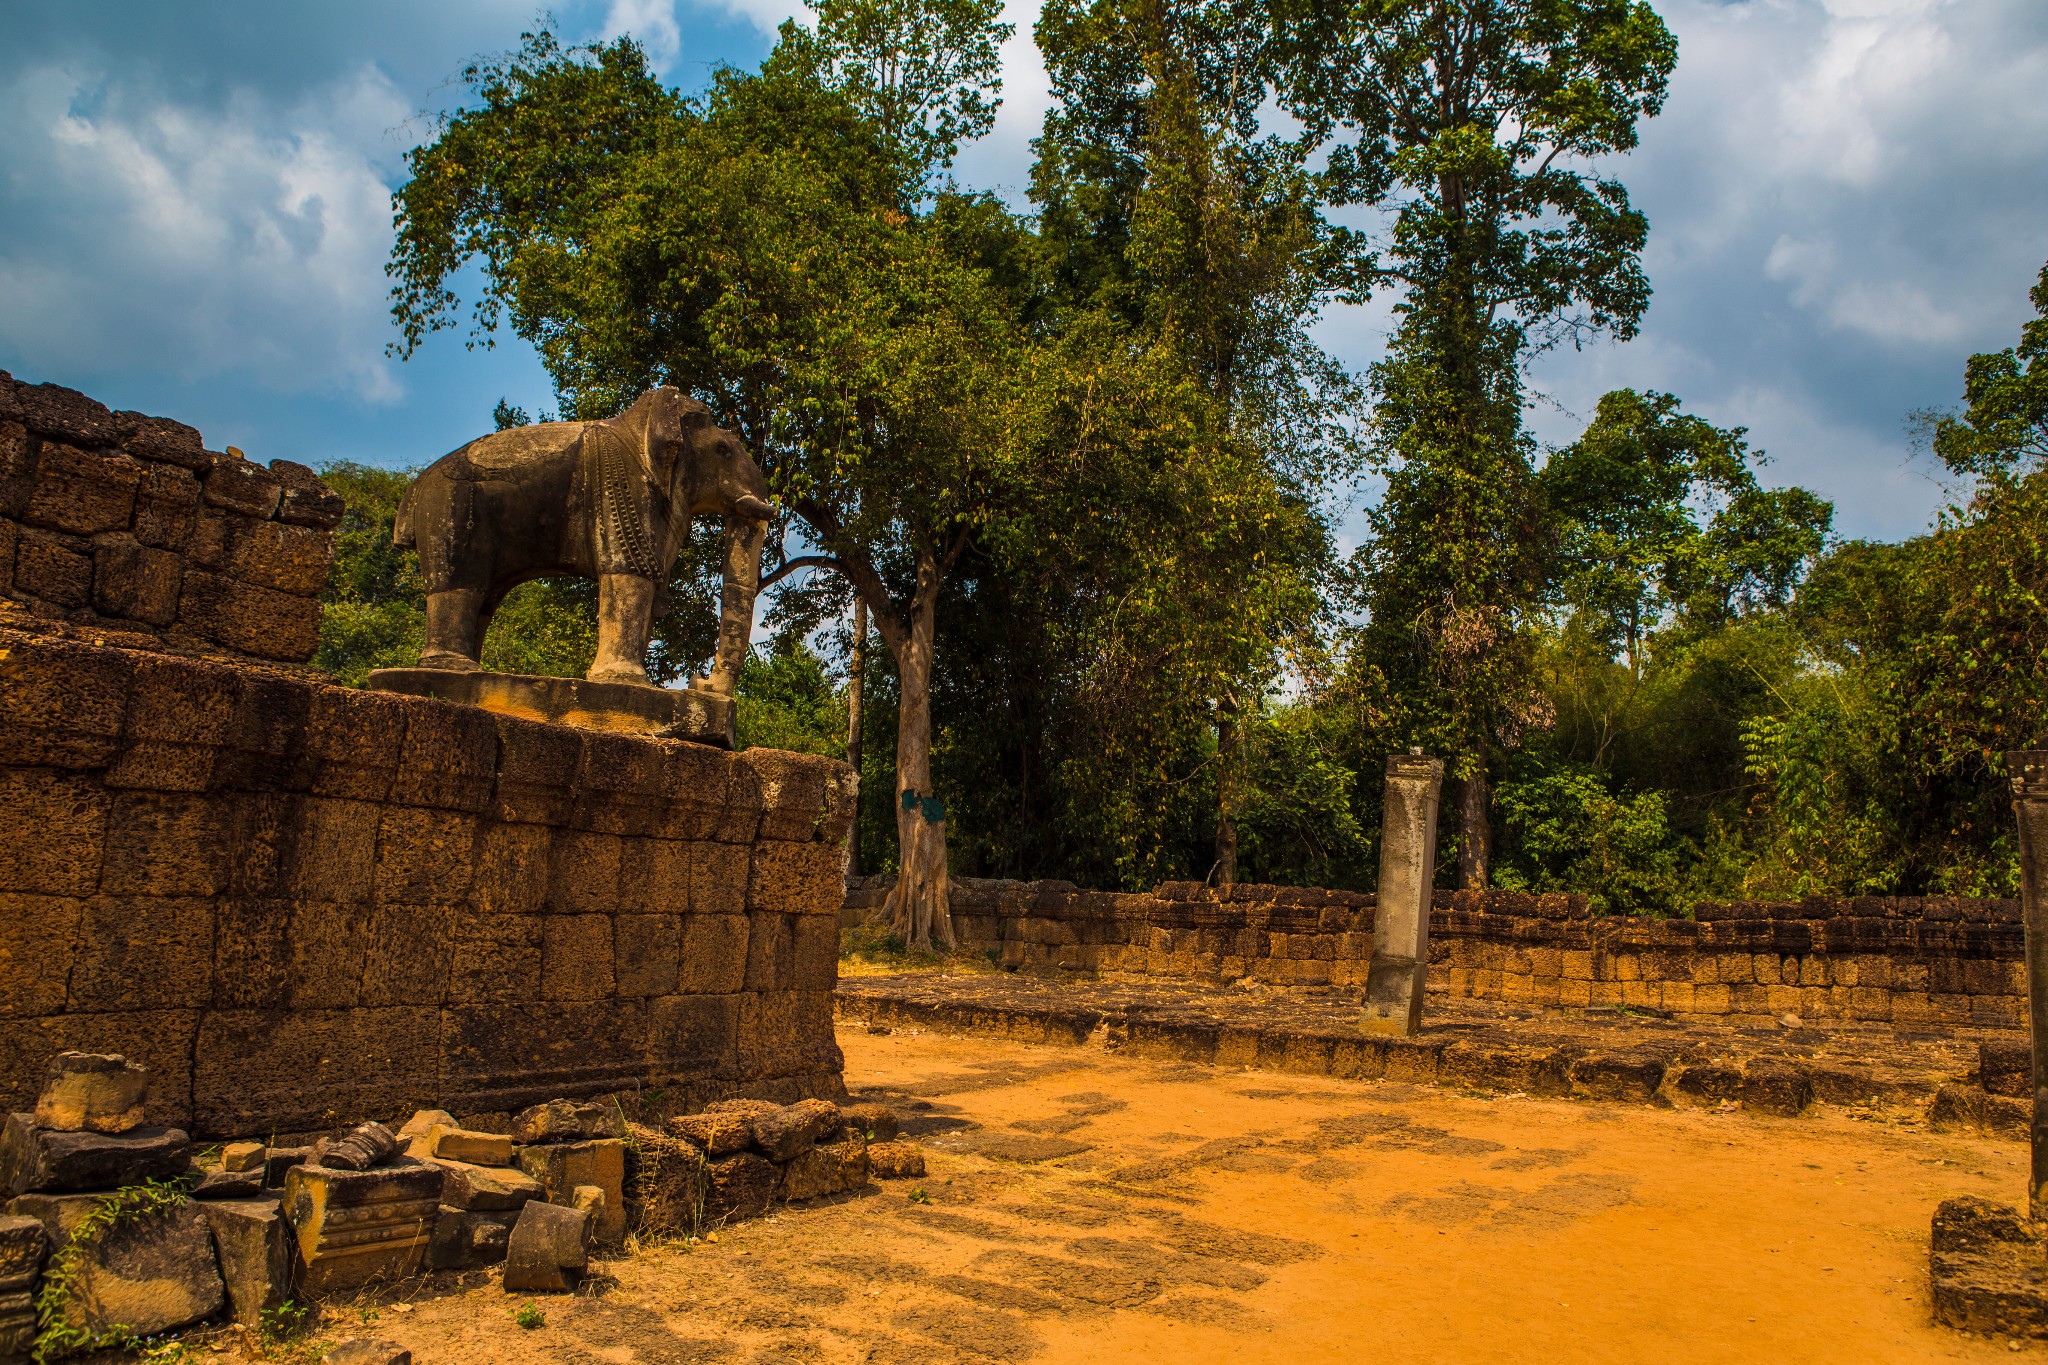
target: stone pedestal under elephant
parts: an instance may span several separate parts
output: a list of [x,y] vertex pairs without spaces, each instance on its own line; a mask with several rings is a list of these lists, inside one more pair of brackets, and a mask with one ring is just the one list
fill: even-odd
[[603,421],[547,423],[502,431],[468,443],[425,470],[400,503],[393,540],[401,548],[417,548],[427,594],[427,627],[421,667],[465,671],[480,669],[479,650],[492,613],[512,588],[533,578],[562,575],[593,578],[599,583],[599,641],[590,681],[646,683],[645,658],[652,622],[664,607],[668,577],[693,516],[719,514],[727,523],[726,577],[718,654],[710,689],[729,694],[748,643],[765,521],[772,513],[765,476],[736,437],[713,423],[708,409],[672,387],[653,388],[615,418]]

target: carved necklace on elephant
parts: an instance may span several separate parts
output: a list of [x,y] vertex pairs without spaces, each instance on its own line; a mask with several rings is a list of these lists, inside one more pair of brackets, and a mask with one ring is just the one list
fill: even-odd
[[661,496],[650,489],[636,497],[636,489],[645,489],[635,453],[624,436],[601,422],[586,429],[585,440],[597,442],[600,523],[608,543],[623,553],[628,571],[656,582],[663,576],[663,567],[650,540],[644,517],[643,496]]

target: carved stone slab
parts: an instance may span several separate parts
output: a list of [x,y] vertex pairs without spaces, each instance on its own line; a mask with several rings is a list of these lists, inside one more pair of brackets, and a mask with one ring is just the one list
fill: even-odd
[[486,672],[463,672],[423,667],[372,670],[367,680],[370,688],[465,703],[503,714],[595,730],[681,739],[730,749],[733,745],[733,698],[703,689],[674,690],[636,684]]

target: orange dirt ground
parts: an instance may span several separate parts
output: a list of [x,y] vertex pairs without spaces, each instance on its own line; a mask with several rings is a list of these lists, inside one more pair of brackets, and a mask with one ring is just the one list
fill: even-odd
[[541,1298],[545,1327],[515,1326],[516,1299],[481,1274],[343,1308],[322,1336],[374,1335],[409,1345],[420,1365],[512,1365],[516,1362],[1041,1362],[1332,1362],[1963,1361],[2011,1358],[2008,1342],[1958,1335],[1931,1323],[1926,1270],[1930,1214],[1940,1199],[1969,1193],[2012,1201],[2024,1190],[2024,1145],[1832,1116],[1796,1120],[1459,1094],[1387,1083],[1333,1081],[1125,1059],[1095,1048],[1050,1048],[904,1030],[883,1037],[842,1026],[850,1089],[894,1104],[927,1146],[930,1175],[723,1230],[717,1243],[644,1249],[574,1297]]

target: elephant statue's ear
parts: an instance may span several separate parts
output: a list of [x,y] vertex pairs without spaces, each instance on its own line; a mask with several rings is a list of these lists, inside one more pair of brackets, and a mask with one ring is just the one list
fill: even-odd
[[711,417],[708,407],[672,387],[664,386],[647,394],[649,410],[642,435],[644,468],[655,485],[666,491],[672,480],[684,440],[696,429],[710,425]]

